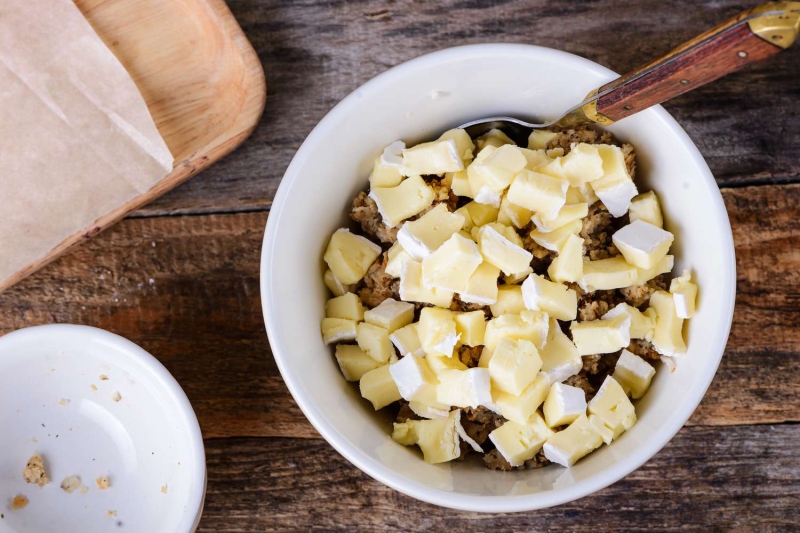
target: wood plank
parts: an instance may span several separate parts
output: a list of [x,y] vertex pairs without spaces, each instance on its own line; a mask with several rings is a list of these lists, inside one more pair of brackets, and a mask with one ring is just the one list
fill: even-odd
[[[490,42],[529,43],[556,48],[586,57],[621,73],[636,68],[754,4],[733,0],[699,3],[688,0],[669,0],[655,3],[612,0],[603,2],[555,3],[543,0],[418,2],[412,0],[343,2],[255,0],[229,0],[229,5],[261,58],[270,84],[270,103],[257,130],[234,156],[216,165],[173,192],[140,210],[139,215],[249,210],[267,208],[294,153],[310,130],[336,103],[361,84],[390,67],[424,53],[451,46]],[[694,139],[721,185],[797,181],[800,177],[800,131],[795,126],[800,107],[796,74],[800,68],[800,53],[791,49],[766,62],[751,67],[666,103],[666,107]]]
[[199,532],[235,533],[288,530],[325,530],[371,531],[395,529],[406,531],[561,531],[565,532],[610,531],[620,532],[698,530],[754,532],[789,531],[800,521],[797,496],[800,486],[800,463],[793,443],[800,439],[800,425],[750,426],[735,428],[685,427],[658,455],[620,482],[583,499],[554,508],[519,514],[480,514],[450,510],[419,502],[392,490],[361,473],[324,442],[295,439],[217,439],[205,442],[208,462],[208,494]]
[[[37,323],[68,322],[98,326],[132,339],[159,358],[183,385],[196,410],[206,437],[257,436],[317,437],[285,389],[267,343],[260,306],[258,278],[261,240],[267,212],[230,215],[128,219],[1,295],[0,334]],[[800,252],[800,185],[731,189],[723,191],[735,231],[739,278],[739,291],[733,329],[725,356],[710,390],[689,423],[722,425],[800,421],[800,378],[796,371],[800,363]]]

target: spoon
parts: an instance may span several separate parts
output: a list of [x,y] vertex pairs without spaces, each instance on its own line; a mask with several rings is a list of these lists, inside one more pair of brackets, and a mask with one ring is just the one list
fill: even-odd
[[532,130],[545,128],[559,130],[590,124],[610,125],[628,116],[699,87],[753,63],[766,59],[789,47],[796,39],[800,30],[800,2],[770,2],[750,9],[685,43],[658,59],[591,91],[584,100],[557,119],[544,123],[530,123],[513,117],[501,116],[475,120],[459,126],[474,138],[494,129],[500,129],[516,142],[524,144]]

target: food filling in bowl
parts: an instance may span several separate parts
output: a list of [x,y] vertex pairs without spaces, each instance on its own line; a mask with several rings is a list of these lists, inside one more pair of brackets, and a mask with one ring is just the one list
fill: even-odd
[[686,352],[682,324],[695,313],[697,289],[688,271],[671,280],[673,235],[664,229],[658,195],[636,190],[634,147],[617,142],[610,133],[578,128],[560,132],[534,131],[524,149],[496,129],[474,140],[463,130],[454,128],[435,141],[408,148],[400,141],[391,144],[375,160],[368,191],[356,196],[350,212],[359,229],[339,228],[331,237],[325,253],[325,283],[332,293],[321,327],[324,342],[335,346],[335,357],[346,380],[359,383],[360,393],[376,409],[394,409],[396,417],[391,437],[400,444],[419,447],[426,462],[440,463],[480,453],[487,468],[504,470],[542,467],[552,462],[568,467],[605,443],[609,445],[638,421],[633,401],[645,395],[660,359],[668,364]]

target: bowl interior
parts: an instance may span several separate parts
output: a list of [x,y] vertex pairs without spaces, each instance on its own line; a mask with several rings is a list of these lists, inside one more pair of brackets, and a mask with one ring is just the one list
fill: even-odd
[[[191,531],[200,510],[205,480],[205,463],[199,427],[183,391],[159,362],[133,343],[104,331],[86,327],[57,325],[20,330],[0,338],[0,491],[5,519],[0,522],[0,531],[19,532],[67,531],[97,532],[115,530],[174,533]],[[29,456],[41,454],[50,483],[41,488],[23,482],[22,473]],[[68,494],[58,486],[67,476],[78,476],[89,491]],[[18,493],[28,498],[29,504],[22,510],[10,510],[8,504]],[[97,477],[108,476],[111,488],[98,490]]]
[[501,114],[549,119],[580,101],[588,91],[617,76],[611,71],[571,54],[532,46],[508,45],[480,45],[440,51],[401,65],[367,83],[341,102],[310,134],[287,171],[270,215],[262,258],[262,297],[273,352],[286,382],[301,408],[319,431],[345,457],[377,479],[405,493],[433,503],[470,510],[511,511],[539,508],[568,501],[613,483],[651,457],[681,428],[701,399],[716,370],[727,339],[732,314],[735,279],[732,235],[721,195],[702,157],[677,123],[660,107],[642,112],[608,128],[620,139],[632,143],[637,151],[637,181],[640,191],[654,189],[662,200],[667,229],[675,234],[676,273],[689,267],[700,285],[699,310],[688,328],[688,353],[671,373],[662,365],[647,395],[637,403],[638,423],[611,446],[604,446],[568,470],[555,465],[540,470],[505,473],[486,470],[479,464],[427,465],[416,450],[392,442],[390,421],[374,413],[368,403],[359,398],[357,388],[344,381],[329,349],[321,343],[319,328],[327,295],[322,280],[323,265],[321,257],[332,230],[348,224],[347,209],[354,196],[365,188],[373,160],[389,142],[400,139],[410,143],[426,140],[471,119]]

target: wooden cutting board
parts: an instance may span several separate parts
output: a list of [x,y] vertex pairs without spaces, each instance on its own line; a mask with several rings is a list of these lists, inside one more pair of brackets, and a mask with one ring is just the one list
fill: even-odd
[[27,266],[0,284],[1,291],[53,260],[71,247],[103,230],[136,209],[161,195],[231,152],[253,131],[263,111],[266,97],[266,84],[259,58],[223,0],[73,0],[105,43],[127,69],[141,92],[159,130],[175,158],[173,171],[147,192],[107,213],[100,213],[93,224],[63,241],[40,260]]

